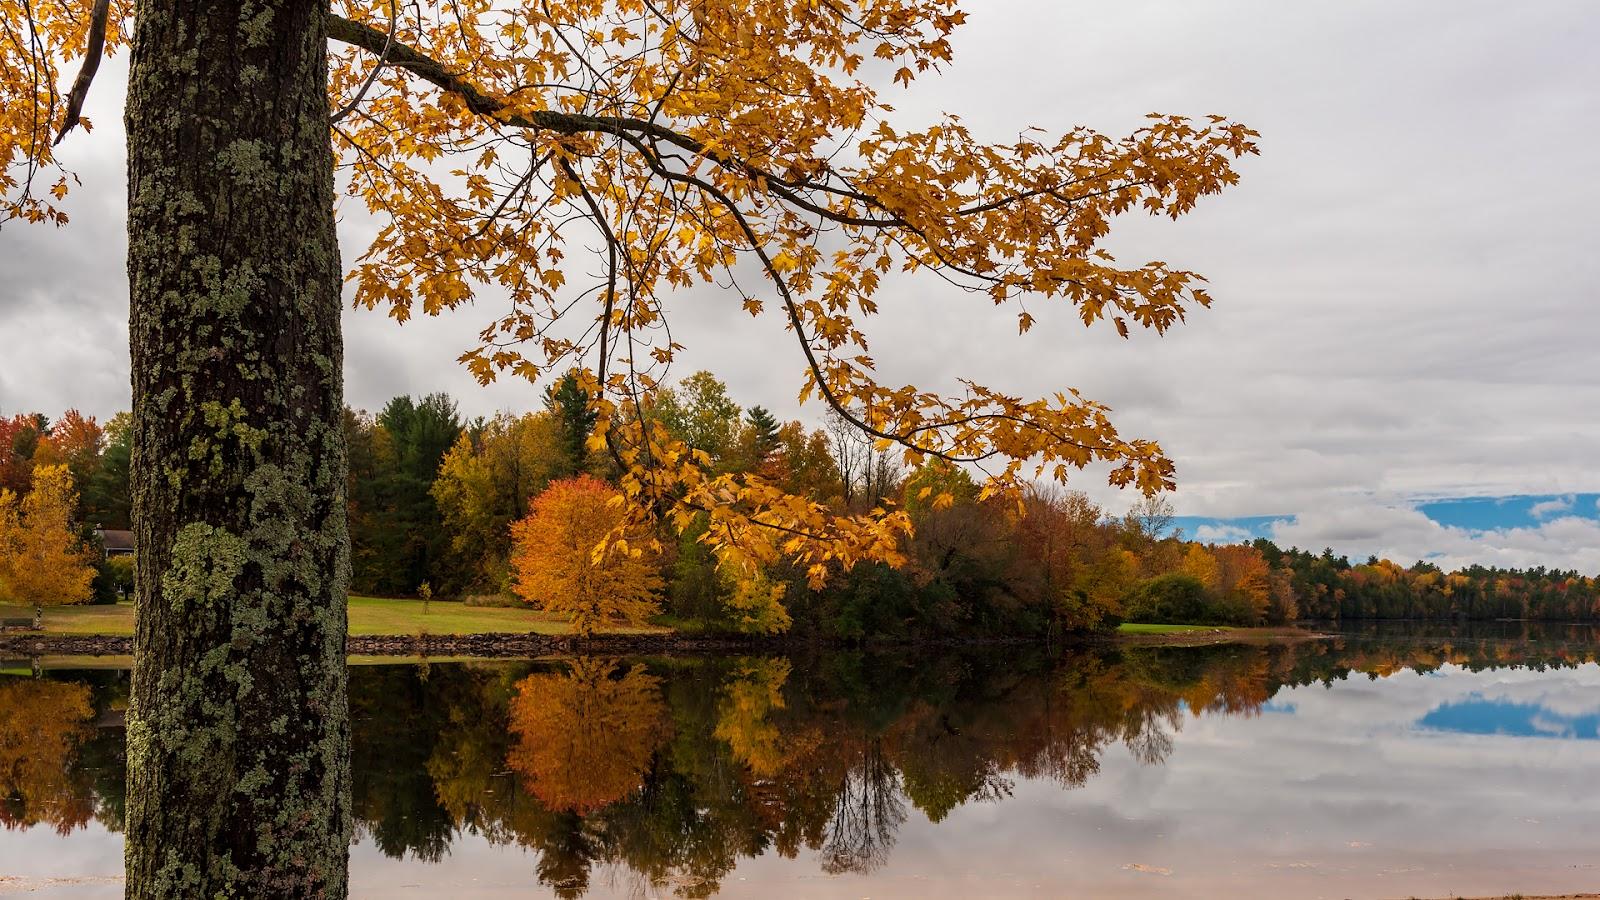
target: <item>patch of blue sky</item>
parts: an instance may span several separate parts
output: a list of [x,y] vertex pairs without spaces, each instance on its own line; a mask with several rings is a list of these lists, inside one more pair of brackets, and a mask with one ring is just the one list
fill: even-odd
[[1537,527],[1545,522],[1566,516],[1600,518],[1600,493],[1574,493],[1561,495],[1519,495],[1500,497],[1477,497],[1438,499],[1419,502],[1417,508],[1434,521],[1442,525],[1476,531]]
[[[1415,501],[1414,507],[1439,525],[1475,532],[1536,527],[1567,515],[1600,520],[1600,493],[1579,493],[1567,494],[1534,494],[1491,497],[1440,498]],[[1173,525],[1182,530],[1184,537],[1209,543],[1240,543],[1263,537],[1272,539],[1274,523],[1295,521],[1294,514],[1232,517],[1176,516]]]
[[1226,543],[1247,542],[1256,538],[1272,536],[1272,527],[1275,522],[1294,520],[1294,516],[1277,515],[1273,516],[1255,516],[1224,518],[1193,516],[1175,516],[1173,522],[1174,526],[1182,531],[1185,538],[1210,543]]

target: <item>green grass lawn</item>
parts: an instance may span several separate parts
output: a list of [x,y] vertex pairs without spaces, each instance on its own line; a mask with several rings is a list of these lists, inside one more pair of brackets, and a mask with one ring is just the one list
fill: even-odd
[[[522,608],[469,607],[457,602],[434,601],[426,605],[420,600],[350,597],[349,630],[351,635],[382,635],[512,633],[567,634],[572,630],[564,617]],[[43,620],[44,630],[49,633],[76,635],[131,636],[134,628],[134,608],[130,602],[113,605],[88,605],[45,608]],[[0,605],[0,618],[31,618],[33,610]],[[661,630],[647,627],[617,629],[615,633],[644,633]]]
[[571,632],[565,618],[522,608],[469,607],[457,602],[434,601],[425,605],[421,600],[402,600],[352,596],[349,609],[349,632],[353,635],[469,634],[495,632],[561,634]]
[[[133,634],[133,605],[129,603],[120,603],[115,605],[89,605],[54,607],[46,607],[42,616],[45,632],[76,635],[102,635],[127,636]],[[33,618],[33,608],[0,605],[0,618]]]
[[1217,630],[1230,631],[1239,629],[1228,626],[1196,625],[1172,624],[1155,624],[1123,623],[1118,628],[1118,632],[1125,634],[1166,634]]

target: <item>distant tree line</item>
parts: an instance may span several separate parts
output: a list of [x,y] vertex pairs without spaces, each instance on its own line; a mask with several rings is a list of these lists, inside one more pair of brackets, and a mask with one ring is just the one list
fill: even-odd
[[1281,550],[1267,540],[1254,542],[1274,567],[1287,572],[1304,617],[1318,619],[1453,619],[1466,620],[1519,619],[1578,622],[1600,621],[1600,578],[1574,571],[1538,567],[1515,569],[1473,565],[1449,572],[1422,560],[1408,567],[1375,556],[1357,565],[1327,549],[1318,555],[1297,549]]
[[[1268,540],[1218,545],[1185,540],[1173,526],[1172,506],[1160,498],[1139,501],[1126,515],[1114,516],[1080,493],[1039,488],[1018,502],[985,500],[967,470],[933,461],[911,469],[839,420],[815,428],[737,404],[715,376],[700,371],[663,390],[652,404],[625,413],[651,419],[713,471],[751,477],[843,512],[898,504],[916,525],[897,566],[871,562],[829,574],[820,588],[807,570],[771,559],[756,579],[728,578],[703,540],[719,524],[706,513],[661,522],[654,533],[626,533],[626,548],[599,557],[590,551],[622,521],[615,498],[618,461],[591,439],[598,423],[576,378],[560,379],[537,411],[466,420],[447,394],[394,398],[375,414],[346,409],[344,423],[350,462],[348,490],[354,593],[388,596],[434,596],[500,604],[530,603],[567,615],[584,631],[663,616],[678,628],[756,632],[783,631],[845,639],[1069,635],[1128,621],[1273,626],[1303,619],[1600,619],[1600,583],[1575,571],[1470,567],[1447,573],[1424,561],[1408,567],[1375,558],[1359,564],[1332,553],[1282,549]],[[35,470],[64,466],[77,490],[72,521],[87,540],[96,526],[127,528],[128,417],[121,413],[103,427],[71,410],[53,423],[37,413],[0,418],[0,488],[17,498],[29,493]],[[95,594],[112,600],[127,573],[101,561]]]

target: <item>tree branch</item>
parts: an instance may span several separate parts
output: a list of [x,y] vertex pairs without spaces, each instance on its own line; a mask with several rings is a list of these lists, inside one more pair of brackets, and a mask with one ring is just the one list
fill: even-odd
[[58,146],[64,138],[80,121],[81,111],[91,84],[97,71],[103,52],[109,9],[109,0],[94,0],[86,43],[86,54],[70,95],[65,118],[54,142]]
[[391,65],[409,72],[460,99],[474,113],[513,126],[567,134],[602,133],[620,137],[647,137],[667,143],[767,182],[773,193],[805,210],[843,224],[871,227],[906,226],[906,222],[869,196],[851,190],[848,195],[884,212],[889,218],[873,218],[847,215],[813,203],[795,192],[799,189],[837,190],[826,186],[794,181],[719,153],[696,140],[650,120],[628,117],[583,115],[552,110],[512,111],[512,105],[479,89],[476,85],[425,54],[373,27],[333,14],[328,19],[329,38],[387,57]]
[[390,0],[390,12],[387,36],[384,45],[372,70],[351,100],[331,117],[330,123],[337,123],[354,111],[355,111],[383,70],[390,51],[393,45],[398,13],[398,0]]

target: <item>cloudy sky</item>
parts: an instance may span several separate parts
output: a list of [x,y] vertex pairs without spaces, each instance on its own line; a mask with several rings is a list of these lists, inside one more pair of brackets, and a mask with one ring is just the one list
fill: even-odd
[[[949,388],[958,375],[1031,396],[1071,386],[1113,405],[1124,433],[1160,439],[1179,466],[1178,508],[1188,533],[1215,540],[1267,534],[1287,544],[1442,563],[1542,564],[1600,572],[1600,374],[1591,351],[1600,332],[1600,180],[1592,170],[1600,129],[1600,9],[1590,0],[1378,2],[1086,2],[987,0],[973,3],[945,74],[886,92],[905,125],[923,124],[939,109],[957,112],[982,137],[1008,141],[1025,125],[1129,132],[1146,112],[1229,115],[1261,131],[1262,155],[1242,164],[1243,183],[1179,222],[1121,222],[1111,245],[1124,260],[1161,259],[1208,275],[1217,303],[1164,338],[1083,330],[1065,309],[1045,313],[1029,336],[1017,338],[1013,316],[920,280],[886,290],[883,315],[870,327],[886,379]],[[121,58],[103,67],[88,109],[98,128],[67,142],[63,155],[84,179],[67,229],[7,227],[0,236],[0,411],[80,409],[103,417],[128,406]],[[537,389],[514,383],[479,389],[453,361],[496,308],[491,301],[442,319],[397,326],[380,313],[347,313],[347,392],[352,405],[373,409],[395,394],[448,390],[469,415],[535,406]],[[733,298],[703,291],[678,297],[674,334],[689,347],[687,365],[722,375],[740,401],[814,419],[794,402],[802,361],[775,319],[743,318]],[[354,257],[369,226],[356,210],[342,210],[346,257]],[[1131,502],[1088,474],[1075,484],[1117,511]]]

